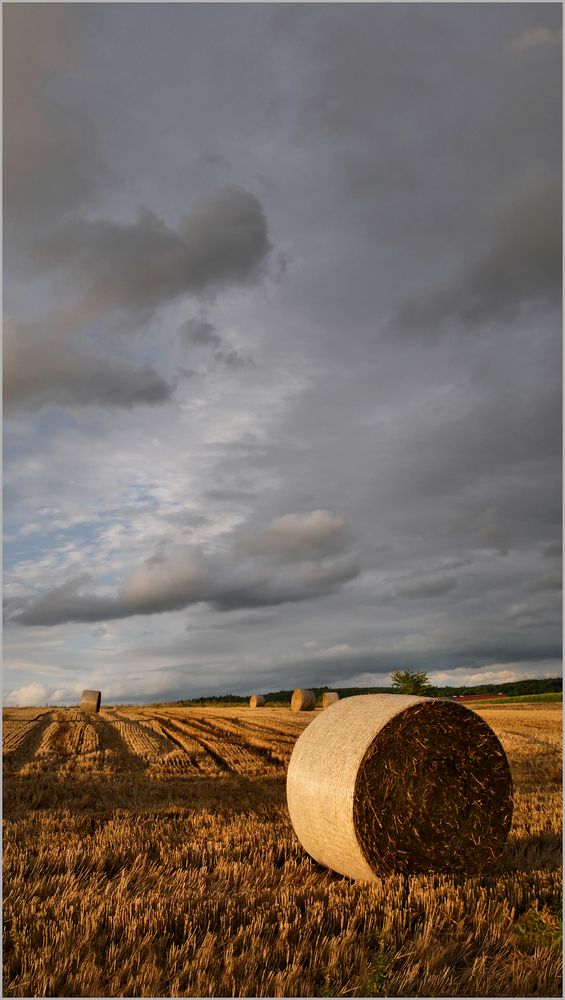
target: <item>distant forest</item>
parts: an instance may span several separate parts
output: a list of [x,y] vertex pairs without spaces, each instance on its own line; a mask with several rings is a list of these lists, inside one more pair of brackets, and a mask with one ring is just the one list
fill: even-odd
[[[491,695],[501,693],[507,696],[513,696],[542,694],[562,691],[562,677],[553,677],[540,679],[529,679],[499,684],[486,684],[471,686],[434,686],[426,693],[430,696],[443,697],[477,694]],[[190,699],[183,699],[170,704],[181,706],[198,706],[247,703],[250,695],[223,694],[218,696],[208,696]],[[383,693],[390,694],[398,693],[393,687],[342,687],[331,688],[326,686],[309,688],[316,694],[317,701],[321,701],[324,691],[331,690],[337,691],[341,698],[358,695]],[[289,704],[293,693],[293,689],[266,692],[254,691],[263,694],[269,703]]]

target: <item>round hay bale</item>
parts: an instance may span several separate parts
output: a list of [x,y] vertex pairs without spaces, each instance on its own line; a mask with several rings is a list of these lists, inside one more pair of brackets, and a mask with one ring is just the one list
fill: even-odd
[[315,709],[316,703],[316,698],[314,692],[308,689],[295,689],[292,696],[291,703],[291,707],[294,712],[305,711],[311,711]]
[[490,868],[502,854],[512,817],[512,781],[504,750],[490,727],[475,712],[449,700],[403,695],[365,695],[345,698],[314,719],[295,743],[287,774],[287,801],[293,827],[304,849],[321,864],[351,878],[366,880],[392,873],[479,872]]
[[101,692],[92,690],[84,690],[81,695],[80,710],[97,713],[100,709],[101,697]]
[[256,708],[265,706],[265,697],[261,695],[252,695],[250,699],[250,708]]
[[338,701],[339,701],[339,695],[337,692],[333,692],[325,691],[322,698],[322,707],[326,708]]

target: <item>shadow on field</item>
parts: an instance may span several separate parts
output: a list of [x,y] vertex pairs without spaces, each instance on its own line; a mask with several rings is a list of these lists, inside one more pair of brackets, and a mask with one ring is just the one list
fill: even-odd
[[286,801],[285,777],[250,779],[232,775],[228,778],[189,777],[166,780],[152,778],[141,773],[109,777],[104,780],[97,780],[90,775],[85,777],[59,776],[44,772],[32,775],[5,775],[3,786],[3,814],[5,819],[12,819],[31,810],[61,809],[100,816],[110,814],[115,810],[131,810],[137,812],[174,809],[207,810],[212,812],[216,808],[236,814],[260,810],[262,806],[280,805]]
[[55,717],[54,711],[49,711],[40,716],[22,741],[17,750],[8,756],[9,764],[10,767],[18,767],[34,757],[38,748],[41,743],[46,730],[53,721]]
[[562,866],[562,838],[559,834],[552,831],[543,831],[538,834],[522,837],[510,836],[504,853],[498,864],[494,870],[496,873],[525,872],[542,869],[557,870]]

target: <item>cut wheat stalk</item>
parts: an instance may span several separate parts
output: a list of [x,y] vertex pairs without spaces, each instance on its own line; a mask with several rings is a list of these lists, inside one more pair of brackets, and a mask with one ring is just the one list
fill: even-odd
[[287,801],[293,827],[304,849],[319,863],[353,879],[370,880],[389,873],[480,872],[491,868],[502,854],[512,819],[512,782],[505,752],[491,728],[475,713],[452,701],[405,695],[365,695],[342,699],[312,721],[294,745],[287,776]]
[[314,692],[308,689],[295,689],[292,696],[291,703],[291,707],[294,712],[305,711],[311,711],[315,709],[316,703],[316,698]]
[[101,697],[101,692],[92,690],[84,690],[81,695],[80,708],[81,711],[98,713],[100,709]]

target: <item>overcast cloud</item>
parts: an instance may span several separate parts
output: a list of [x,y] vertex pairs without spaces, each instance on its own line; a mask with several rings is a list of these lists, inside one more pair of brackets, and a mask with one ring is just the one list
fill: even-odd
[[5,699],[13,704],[75,702],[84,687],[101,689],[105,700],[143,701],[308,685],[386,684],[396,668],[425,669],[436,683],[478,683],[557,674],[561,668],[561,7],[556,4],[31,4],[4,5],[4,259]]

